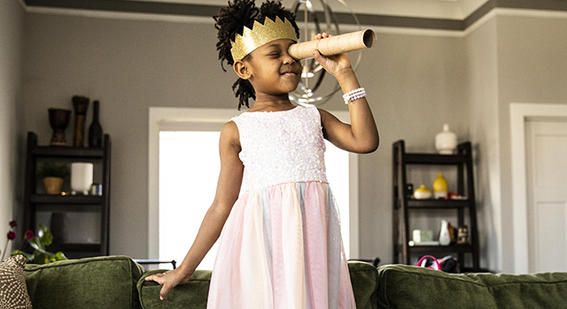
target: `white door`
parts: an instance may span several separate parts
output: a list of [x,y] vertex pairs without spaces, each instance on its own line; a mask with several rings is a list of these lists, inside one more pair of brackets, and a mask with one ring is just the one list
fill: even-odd
[[526,150],[527,192],[529,267],[529,272],[567,271],[567,123],[565,119],[541,119],[528,120],[526,124]]

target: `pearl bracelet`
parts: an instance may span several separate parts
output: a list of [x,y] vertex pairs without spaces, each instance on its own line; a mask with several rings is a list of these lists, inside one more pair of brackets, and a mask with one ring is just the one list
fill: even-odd
[[346,105],[347,104],[361,98],[366,97],[366,93],[364,88],[358,88],[343,94],[343,99]]

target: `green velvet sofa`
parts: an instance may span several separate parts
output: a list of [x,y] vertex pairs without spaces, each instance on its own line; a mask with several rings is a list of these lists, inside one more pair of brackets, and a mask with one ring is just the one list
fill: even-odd
[[[417,267],[401,265],[387,265],[376,268],[370,264],[362,262],[349,262],[349,269],[358,309],[383,308],[567,308],[567,273],[547,273],[528,275],[488,274],[449,274]],[[29,294],[34,308],[118,308],[148,309],[161,308],[205,308],[211,271],[196,271],[189,282],[174,288],[163,302],[158,299],[161,286],[153,282],[147,282],[143,279],[151,274],[165,270],[144,271],[142,267],[127,256],[108,256],[62,261],[44,265],[26,265],[25,276]]]

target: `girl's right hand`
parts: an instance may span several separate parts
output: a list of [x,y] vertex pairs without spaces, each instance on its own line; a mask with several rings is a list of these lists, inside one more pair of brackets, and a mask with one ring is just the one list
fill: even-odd
[[149,276],[145,278],[145,281],[154,281],[163,286],[160,291],[160,300],[164,300],[169,291],[174,287],[181,283],[188,282],[191,275],[194,272],[192,271],[188,274],[184,274],[180,268],[177,268],[174,270],[163,273],[154,274]]

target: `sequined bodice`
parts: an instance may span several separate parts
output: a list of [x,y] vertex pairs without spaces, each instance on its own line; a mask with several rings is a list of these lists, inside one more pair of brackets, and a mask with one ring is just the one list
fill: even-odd
[[315,106],[298,106],[290,110],[271,112],[245,112],[231,119],[237,124],[242,151],[238,155],[244,165],[244,171],[242,187],[241,191],[254,190],[282,183],[305,181],[316,181],[327,182],[324,158],[325,146],[319,112]]

